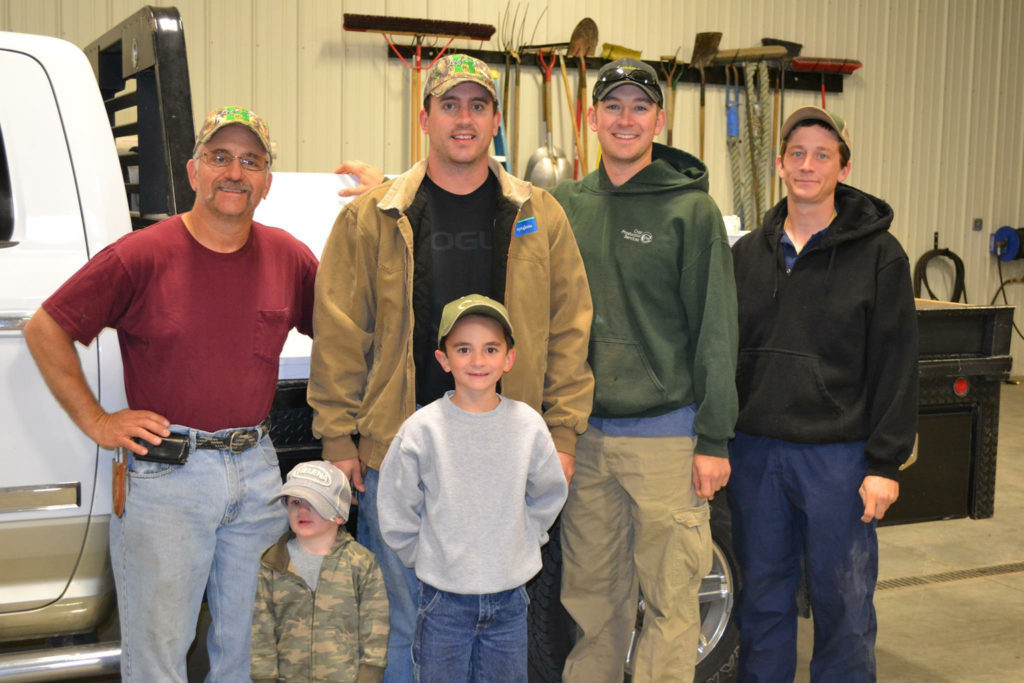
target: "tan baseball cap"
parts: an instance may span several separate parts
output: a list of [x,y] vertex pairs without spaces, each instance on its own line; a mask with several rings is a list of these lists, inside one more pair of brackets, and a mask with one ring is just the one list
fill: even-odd
[[465,82],[474,82],[484,87],[496,102],[497,97],[490,69],[486,63],[479,59],[463,54],[453,54],[445,56],[436,62],[430,70],[424,87],[423,96],[424,100],[429,96],[440,97],[454,87]]
[[783,140],[787,139],[794,127],[802,121],[811,120],[821,121],[831,128],[835,130],[852,154],[852,146],[849,128],[844,119],[838,115],[816,106],[806,106],[798,109],[789,115],[783,124],[781,131],[781,136]]
[[216,132],[228,125],[241,125],[253,132],[257,137],[269,156],[272,155],[268,124],[261,116],[246,108],[239,106],[227,106],[211,111],[207,116],[196,139],[193,155],[198,151],[199,146],[208,142]]
[[351,501],[351,490],[347,477],[333,464],[323,461],[308,461],[295,466],[288,474],[285,482],[277,495],[272,498],[271,502],[291,496],[305,500],[320,517],[329,520],[340,517],[344,520],[348,520]]
[[512,325],[506,308],[500,303],[488,297],[478,294],[471,294],[448,303],[443,309],[438,334],[438,347],[441,348],[443,339],[448,335],[457,321],[468,315],[481,315],[493,318],[501,324],[511,341],[510,346],[514,344],[514,337]]

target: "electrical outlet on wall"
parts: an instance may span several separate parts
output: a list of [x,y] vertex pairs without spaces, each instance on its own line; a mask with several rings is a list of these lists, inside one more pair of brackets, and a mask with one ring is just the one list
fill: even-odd
[[983,228],[983,218],[974,218],[973,221],[973,231],[981,231]]

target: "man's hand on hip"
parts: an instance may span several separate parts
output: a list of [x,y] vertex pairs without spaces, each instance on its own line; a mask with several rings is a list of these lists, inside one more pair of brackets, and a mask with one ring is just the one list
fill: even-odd
[[860,520],[868,524],[875,519],[882,519],[889,506],[897,500],[899,495],[899,483],[895,480],[875,475],[869,475],[864,478],[859,493],[865,505],[864,513]]
[[715,493],[727,484],[731,472],[731,468],[728,458],[704,455],[695,453],[693,457],[693,463],[692,467],[694,488],[698,496],[709,500],[713,499]]
[[139,455],[145,455],[148,449],[132,440],[132,436],[158,446],[163,438],[170,435],[168,419],[152,411],[124,409],[113,413],[102,413],[82,429],[101,447],[107,449],[123,447]]

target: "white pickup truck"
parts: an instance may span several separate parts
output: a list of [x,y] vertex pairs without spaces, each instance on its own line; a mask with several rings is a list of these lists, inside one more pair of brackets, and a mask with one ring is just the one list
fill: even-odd
[[[0,103],[0,305],[0,549],[0,641],[83,633],[94,629],[114,610],[114,588],[106,552],[110,509],[110,452],[103,453],[65,416],[35,368],[20,330],[42,301],[99,248],[131,229],[128,206],[110,128],[89,63],[79,48],[60,40],[0,33],[0,85],[5,93]],[[90,348],[78,348],[85,375],[104,406],[113,410],[125,404],[118,345],[115,336],[107,330]],[[90,648],[96,656],[110,655],[109,648]]]

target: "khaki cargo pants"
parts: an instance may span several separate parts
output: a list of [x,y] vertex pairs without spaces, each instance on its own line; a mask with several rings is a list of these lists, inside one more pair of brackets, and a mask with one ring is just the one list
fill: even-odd
[[635,655],[634,683],[653,681],[692,681],[700,626],[698,592],[702,577],[710,570],[712,558],[708,503],[694,494],[692,483],[693,438],[681,437],[612,437],[590,426],[577,445],[575,471],[561,523],[563,554],[562,603],[584,632],[567,659],[563,680],[569,683],[622,682],[624,661],[636,617],[638,583],[646,602],[645,622]]

